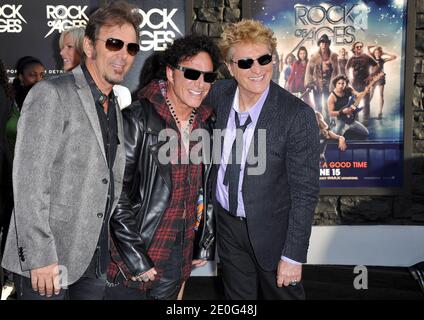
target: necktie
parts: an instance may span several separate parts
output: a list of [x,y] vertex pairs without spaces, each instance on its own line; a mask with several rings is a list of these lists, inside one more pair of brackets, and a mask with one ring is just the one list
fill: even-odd
[[[237,146],[237,134],[234,140],[225,173],[223,182],[225,186],[228,186],[229,208],[229,212],[237,217],[238,197],[238,190],[239,180],[240,176],[241,164],[240,165],[243,149],[243,140],[242,138],[239,144],[241,145]],[[235,119],[236,129],[241,129],[243,135],[246,128],[251,122],[250,114],[249,116],[243,125],[240,125],[240,121],[237,112],[235,112]],[[236,131],[239,133],[239,130]]]

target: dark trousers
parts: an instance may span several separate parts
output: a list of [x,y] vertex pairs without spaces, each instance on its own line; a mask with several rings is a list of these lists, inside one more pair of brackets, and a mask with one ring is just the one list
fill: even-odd
[[176,300],[181,287],[181,283],[180,279],[172,279],[162,278],[154,281],[149,289],[145,290],[141,290],[139,287],[141,282],[133,282],[132,280],[130,286],[125,286],[123,282],[124,278],[119,274],[117,284],[109,284],[106,290],[106,294],[105,299],[108,300]]
[[17,294],[17,299],[20,300],[103,300],[105,296],[106,282],[100,279],[84,277],[81,278],[73,284],[69,285],[67,289],[62,289],[58,295],[53,295],[49,298],[42,296],[37,292],[32,289],[31,280],[29,278],[15,274],[14,277],[15,287]]
[[108,285],[106,292],[106,300],[176,300],[182,284],[181,280],[183,255],[182,244],[184,234],[184,230],[177,233],[176,239],[169,258],[165,261],[161,267],[163,271],[163,276],[158,280],[154,280],[149,289],[145,290],[140,290],[140,282],[136,281],[130,281],[127,287],[123,283],[124,278],[121,273],[118,277],[118,283]]
[[255,300],[259,299],[272,300],[296,300],[305,299],[305,295],[303,286],[301,282],[295,286],[277,288],[276,270],[270,271],[266,271],[261,268],[256,260],[249,238],[246,220],[241,220],[231,215],[218,204],[217,242],[218,244],[218,250],[222,271],[222,275],[224,286],[224,292],[227,299],[234,300]]

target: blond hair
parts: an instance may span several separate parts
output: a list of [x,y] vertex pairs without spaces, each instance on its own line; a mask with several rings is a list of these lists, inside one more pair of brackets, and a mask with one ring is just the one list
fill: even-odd
[[64,37],[69,34],[71,36],[73,44],[82,61],[83,61],[84,56],[83,47],[83,41],[85,32],[85,28],[83,27],[77,27],[75,28],[71,28],[66,30],[61,33],[59,40],[59,44],[60,50],[62,50],[64,46]]
[[221,35],[221,39],[219,43],[219,47],[223,58],[228,62],[232,60],[233,46],[239,43],[262,44],[268,45],[272,54],[276,50],[277,41],[273,31],[263,25],[260,21],[247,19],[244,19],[239,22],[227,26]]

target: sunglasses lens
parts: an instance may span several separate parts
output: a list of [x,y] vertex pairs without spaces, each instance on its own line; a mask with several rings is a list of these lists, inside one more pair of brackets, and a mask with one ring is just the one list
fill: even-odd
[[268,54],[264,55],[258,58],[257,60],[260,65],[265,65],[269,64],[272,60],[272,55]]
[[239,68],[242,69],[247,69],[251,68],[251,67],[253,64],[254,60],[252,59],[239,59],[237,63]]
[[117,51],[121,50],[124,45],[124,43],[122,40],[111,38],[110,38],[106,40],[106,48],[111,51]]
[[200,77],[201,73],[200,71],[191,69],[185,69],[184,73],[184,77],[187,79],[192,80],[196,80]]
[[208,83],[212,83],[216,80],[217,76],[217,73],[213,72],[207,72],[205,73],[204,74],[204,82]]
[[129,53],[132,56],[134,56],[139,52],[140,48],[139,44],[135,43],[129,43],[127,46],[128,55]]

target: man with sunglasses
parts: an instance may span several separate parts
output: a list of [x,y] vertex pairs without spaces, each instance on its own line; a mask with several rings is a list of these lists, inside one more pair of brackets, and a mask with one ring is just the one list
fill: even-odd
[[31,90],[24,104],[19,124],[13,175],[15,202],[15,209],[9,233],[3,264],[5,268],[18,274],[15,280],[18,299],[104,299],[107,267],[110,259],[108,237],[110,216],[115,207],[121,191],[125,162],[122,120],[118,103],[113,93],[112,86],[121,82],[131,66],[138,49],[138,29],[140,17],[128,3],[120,1],[95,11],[91,16],[86,27],[84,42],[85,64],[75,68],[69,73],[41,82]]
[[[272,77],[272,53],[277,45],[273,32],[258,21],[243,20],[226,28],[221,36],[220,49],[227,66],[234,79],[218,81],[213,87],[205,103],[214,105],[217,116],[216,129],[225,130],[222,152],[215,182],[214,206],[217,213],[217,241],[226,298],[231,299],[301,299],[305,297],[301,279],[302,265],[306,260],[312,221],[319,190],[319,142],[318,129],[313,110],[303,102],[271,81]],[[259,143],[265,148],[265,152],[257,153]]]
[[[210,202],[209,178],[211,167],[209,139],[212,134],[212,109],[202,103],[217,75],[214,71],[219,67],[219,50],[210,38],[191,35],[176,40],[162,55],[147,59],[152,63],[146,67],[159,66],[159,70],[154,69],[142,79],[147,84],[138,94],[139,100],[123,111],[126,153],[126,165],[122,193],[116,210],[111,219],[111,233],[115,247],[112,251],[112,260],[108,274],[111,285],[107,290],[107,299],[133,299],[137,300],[156,299],[176,299],[183,284],[188,278],[193,266],[201,266],[214,256],[214,222]],[[201,145],[194,135],[203,132]]]
[[[369,82],[371,78],[371,73],[374,67],[378,65],[376,61],[370,56],[364,53],[363,52],[363,44],[360,40],[353,43],[351,51],[353,52],[353,56],[349,58],[349,59],[346,65],[346,74],[352,81],[352,87],[358,92],[364,91]],[[364,96],[363,100],[362,123],[367,128],[369,123],[370,109],[370,92]]]

